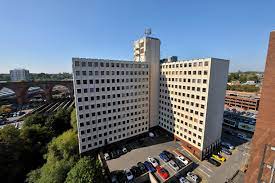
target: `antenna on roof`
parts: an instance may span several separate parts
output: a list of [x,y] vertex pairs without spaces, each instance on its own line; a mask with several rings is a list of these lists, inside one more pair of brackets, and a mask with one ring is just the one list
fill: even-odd
[[151,28],[146,28],[145,31],[144,35],[145,33],[145,36],[147,36],[151,35]]

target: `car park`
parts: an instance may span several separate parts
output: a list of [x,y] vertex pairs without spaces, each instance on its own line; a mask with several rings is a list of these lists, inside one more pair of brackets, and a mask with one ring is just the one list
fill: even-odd
[[164,168],[160,166],[157,166],[156,170],[157,168],[157,172],[163,179],[167,179],[169,176],[169,172]]
[[227,161],[225,160],[227,159],[219,154],[212,154],[212,158],[213,158],[218,161],[223,162]]
[[189,163],[187,159],[180,155],[176,157],[179,161],[183,163],[185,166]]
[[176,164],[174,160],[170,160],[168,163],[172,168],[173,170],[178,171],[180,169],[178,165]]
[[222,147],[221,151],[225,154],[228,155],[232,155],[232,152],[229,150],[223,147]]
[[114,174],[111,178],[111,182],[114,183],[119,183],[118,180],[117,176],[115,175]]
[[199,182],[199,178],[198,175],[195,174],[191,172],[188,172],[187,175],[190,180],[197,183]]
[[148,159],[149,162],[155,167],[157,167],[159,164],[155,158],[149,156]]
[[140,169],[142,172],[143,173],[147,172],[147,170],[143,163],[142,162],[138,162],[137,165]]
[[130,181],[134,179],[134,177],[132,173],[129,169],[125,169],[124,171],[128,181]]
[[159,156],[164,162],[168,162],[170,160],[165,153],[161,152],[159,155]]
[[217,167],[221,165],[222,164],[218,161],[217,161],[211,157],[208,159],[208,162],[216,166]]
[[180,177],[179,180],[180,183],[190,183],[190,181],[184,177]]
[[105,153],[104,156],[105,161],[106,160],[110,160],[110,157],[108,153]]
[[155,136],[153,132],[149,132],[149,137],[154,137]]
[[153,165],[149,162],[147,161],[145,161],[144,164],[146,168],[149,172],[155,172],[156,170]]

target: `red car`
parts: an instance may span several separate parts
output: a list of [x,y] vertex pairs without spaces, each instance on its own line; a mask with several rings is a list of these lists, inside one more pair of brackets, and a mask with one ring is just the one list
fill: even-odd
[[166,179],[170,176],[169,175],[168,171],[164,168],[160,166],[157,166],[156,169],[157,169],[157,173],[164,179]]

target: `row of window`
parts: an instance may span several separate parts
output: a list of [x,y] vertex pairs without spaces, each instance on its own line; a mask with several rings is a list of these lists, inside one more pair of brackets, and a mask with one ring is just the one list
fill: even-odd
[[[203,117],[204,117],[204,113],[202,112],[197,111],[189,108],[177,105],[172,105],[173,107],[173,109],[178,109],[183,111],[181,112],[185,111],[191,114],[197,115]],[[173,111],[172,108],[167,107],[167,105],[164,106],[166,107],[160,107],[165,111],[169,112]]]
[[[88,143],[87,145],[82,145],[81,148],[83,150],[90,149],[102,146],[104,141],[105,145],[109,142],[110,144],[113,141],[115,141],[123,139],[127,136],[128,137],[134,135],[136,135],[140,133],[144,132],[148,130],[148,127],[144,127],[144,128],[137,129],[129,132],[117,135],[113,136],[114,137],[105,138],[104,140],[100,140],[92,143]],[[87,140],[92,138],[93,137],[88,137]]]
[[[167,91],[161,91],[160,98],[162,98],[166,100],[171,100],[171,96],[170,98],[171,95],[181,96],[189,98],[194,99],[205,101],[206,99],[206,97],[204,96],[197,95],[186,93],[179,92]],[[168,95],[165,95],[166,94]]]
[[[178,89],[187,90],[188,90],[200,92],[203,91],[201,92],[206,92],[206,88],[197,87],[191,86],[186,86],[178,85],[168,84],[168,85],[167,84],[163,85],[160,86],[166,88],[164,89],[160,89],[160,92],[166,93],[170,93],[170,91],[166,89],[169,88],[171,89],[172,88]],[[177,92],[180,93],[182,92]]]
[[[113,115],[108,117],[108,118],[102,118],[103,122],[107,122],[107,119],[110,121],[110,120],[114,120],[123,118],[127,117],[131,117],[131,114],[134,117],[133,115],[138,115],[136,110],[135,114],[134,112],[129,111],[131,107],[135,108],[132,106],[130,107],[124,107],[116,109],[102,110],[104,111],[91,112],[84,114],[79,114],[79,118],[80,120],[84,118],[94,117],[96,116],[98,120],[98,123],[102,122],[101,121],[100,117],[101,115],[105,116],[107,114],[111,114]],[[128,112],[121,115],[120,114],[116,115],[115,114],[125,110]],[[133,118],[134,121],[138,120],[138,118]],[[141,118],[144,119],[144,115],[143,117],[139,117],[141,120]],[[145,112],[144,110],[143,113]],[[137,106],[136,104],[135,106]]]
[[115,84],[113,83],[123,83],[136,82],[134,83],[138,84],[138,82],[146,82],[150,79],[146,78],[132,78],[130,79],[104,79],[98,80],[100,79],[92,80],[94,79],[84,80],[86,79],[82,80],[76,80],[76,84],[78,85],[83,84],[98,84],[111,83]]
[[143,75],[148,75],[148,71],[81,71],[83,72],[79,71],[75,71],[76,76],[87,76],[87,75],[91,76],[95,76],[114,75],[118,76],[120,75],[124,76],[125,75],[136,75],[134,76],[140,75],[145,76]]
[[183,73],[185,75],[193,75],[191,76],[198,75],[202,75],[203,72],[203,75],[208,75],[208,71],[206,70],[202,71],[161,71],[160,74],[163,78],[164,76],[162,75],[181,75],[182,77]]
[[[111,92],[116,91],[124,90],[141,89],[148,88],[148,85],[130,85],[128,86],[120,86],[114,87],[116,86],[110,87],[104,87],[98,88],[100,87],[92,88],[83,88],[85,89],[78,88],[77,91],[78,94],[85,93],[83,94],[90,92],[88,93],[99,92],[103,92],[108,91],[106,92],[113,91]],[[142,94],[146,94],[149,92],[147,91],[143,91],[141,92],[135,92],[138,93]],[[131,95],[128,93],[127,91],[128,95]]]
[[74,63],[75,67],[87,67],[85,66],[92,67],[111,67],[115,68],[113,67],[121,68],[119,67],[124,68],[147,68],[149,67],[148,64],[142,63],[138,63],[134,62],[130,63],[117,63],[101,62],[91,62],[87,61],[89,62],[81,61],[75,61]]
[[[97,100],[113,99],[118,98],[132,96],[139,96],[137,94],[137,92],[135,93],[136,95],[134,95],[134,92],[130,92],[132,93],[115,94],[109,95],[96,96],[86,97],[88,96],[84,97],[78,97],[77,100],[78,103],[83,102],[87,102]],[[141,100],[144,101],[148,100],[148,96],[147,94],[145,98],[144,95],[141,99],[133,98],[131,99],[117,101],[119,104],[117,105],[120,105],[120,102],[121,101],[121,104],[125,104],[141,101]]]
[[161,64],[161,68],[179,68],[194,67],[198,67],[196,66],[200,67],[204,65],[204,66],[208,66],[208,61],[203,61],[205,62],[198,62],[182,63],[175,63],[177,64],[173,63],[169,63]]
[[192,79],[188,78],[190,79],[182,78],[169,78],[161,77],[160,80],[160,84],[162,85],[167,84],[167,80],[169,82],[178,82],[183,83],[181,82],[188,83],[195,83],[202,84],[200,83],[207,84],[207,79]]

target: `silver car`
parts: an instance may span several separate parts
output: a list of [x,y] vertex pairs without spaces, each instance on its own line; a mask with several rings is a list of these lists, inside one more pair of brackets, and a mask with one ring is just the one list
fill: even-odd
[[167,163],[174,169],[172,170],[178,171],[180,169],[179,166],[174,162],[176,161],[171,160]]
[[199,177],[195,174],[191,172],[188,172],[187,174],[188,178],[194,182],[198,183],[199,181]]

